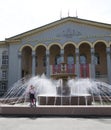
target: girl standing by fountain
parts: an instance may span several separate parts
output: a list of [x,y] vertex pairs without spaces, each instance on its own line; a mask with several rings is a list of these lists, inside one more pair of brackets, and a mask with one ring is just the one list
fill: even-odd
[[33,85],[31,85],[29,91],[30,104],[31,107],[36,106],[36,102],[35,93],[35,89]]

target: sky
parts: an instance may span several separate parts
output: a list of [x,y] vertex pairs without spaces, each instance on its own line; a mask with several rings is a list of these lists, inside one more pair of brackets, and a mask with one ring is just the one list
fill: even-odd
[[63,18],[68,17],[68,14],[70,17],[74,17],[78,16],[78,18],[94,21],[111,24],[111,0],[0,0],[0,41],[6,40],[5,39],[5,38],[9,38],[13,36],[17,35],[30,30],[43,26],[50,23],[61,19],[61,17]]

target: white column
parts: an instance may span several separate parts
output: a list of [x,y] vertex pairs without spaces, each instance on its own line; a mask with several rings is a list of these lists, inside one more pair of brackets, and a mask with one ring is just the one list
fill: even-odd
[[76,56],[76,70],[75,71],[78,79],[80,76],[80,70],[79,57],[79,48],[76,48],[75,52]]
[[95,79],[95,52],[94,48],[91,48],[91,78]]
[[18,80],[22,78],[21,71],[22,73],[22,66],[21,61],[22,55],[20,51],[18,54]]
[[60,53],[61,59],[61,63],[65,62],[64,61],[64,49],[61,49]]
[[49,50],[46,50],[46,75],[49,79],[50,75],[50,57],[49,59],[50,54]]
[[32,51],[32,75],[35,76],[35,51]]
[[107,60],[107,69],[108,81],[110,85],[111,83],[111,59],[110,54],[111,54],[109,46],[107,49],[106,47]]

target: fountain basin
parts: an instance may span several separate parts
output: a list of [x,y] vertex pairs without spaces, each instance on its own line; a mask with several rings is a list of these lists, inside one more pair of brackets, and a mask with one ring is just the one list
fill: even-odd
[[72,116],[70,117],[75,116],[73,117],[78,116],[89,117],[89,116],[93,117],[92,116],[98,117],[96,116],[101,117],[105,117],[103,116],[111,117],[111,106],[91,106],[91,105],[86,107],[86,106],[83,105],[79,106],[75,106],[77,105],[73,106],[73,105],[71,106],[63,105],[65,106],[48,106],[50,105],[42,106],[43,105],[35,107],[33,108],[32,106],[32,108],[24,106],[19,107],[15,106],[17,107],[11,106],[0,106],[0,115],[3,116],[31,116],[31,117],[34,116]]
[[61,95],[63,96],[59,95],[54,96],[50,95],[48,96],[46,95],[39,95],[38,98],[39,105],[91,105],[92,103],[92,99],[90,95],[89,94],[85,95],[83,94],[81,95],[75,95],[67,96]]

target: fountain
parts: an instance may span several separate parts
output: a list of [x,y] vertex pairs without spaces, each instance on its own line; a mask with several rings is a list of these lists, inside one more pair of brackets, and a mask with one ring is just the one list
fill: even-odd
[[86,93],[88,92],[84,93],[80,93],[78,92],[77,94],[77,91],[73,92],[72,89],[73,89],[72,86],[74,87],[74,85],[70,85],[70,83],[68,83],[69,79],[75,79],[76,75],[71,73],[66,73],[66,63],[61,63],[61,69],[60,73],[53,74],[52,73],[51,78],[59,82],[57,83],[56,88],[56,95],[38,95],[39,100],[39,104],[42,105],[91,105],[91,98],[90,94]]
[[[36,115],[56,115],[62,116],[60,115],[73,116],[111,116],[111,85],[108,84],[103,82],[97,81],[90,79],[77,79],[75,74],[67,74],[65,70],[65,63],[61,63],[61,73],[51,75],[51,79],[48,79],[45,75],[39,76],[30,77],[25,77],[16,82],[6,93],[0,100],[0,115],[20,115],[24,116],[29,115],[27,116]],[[28,96],[29,86],[32,85],[36,88],[35,89],[37,102],[37,107],[34,107],[30,108],[29,105],[29,100]]]

